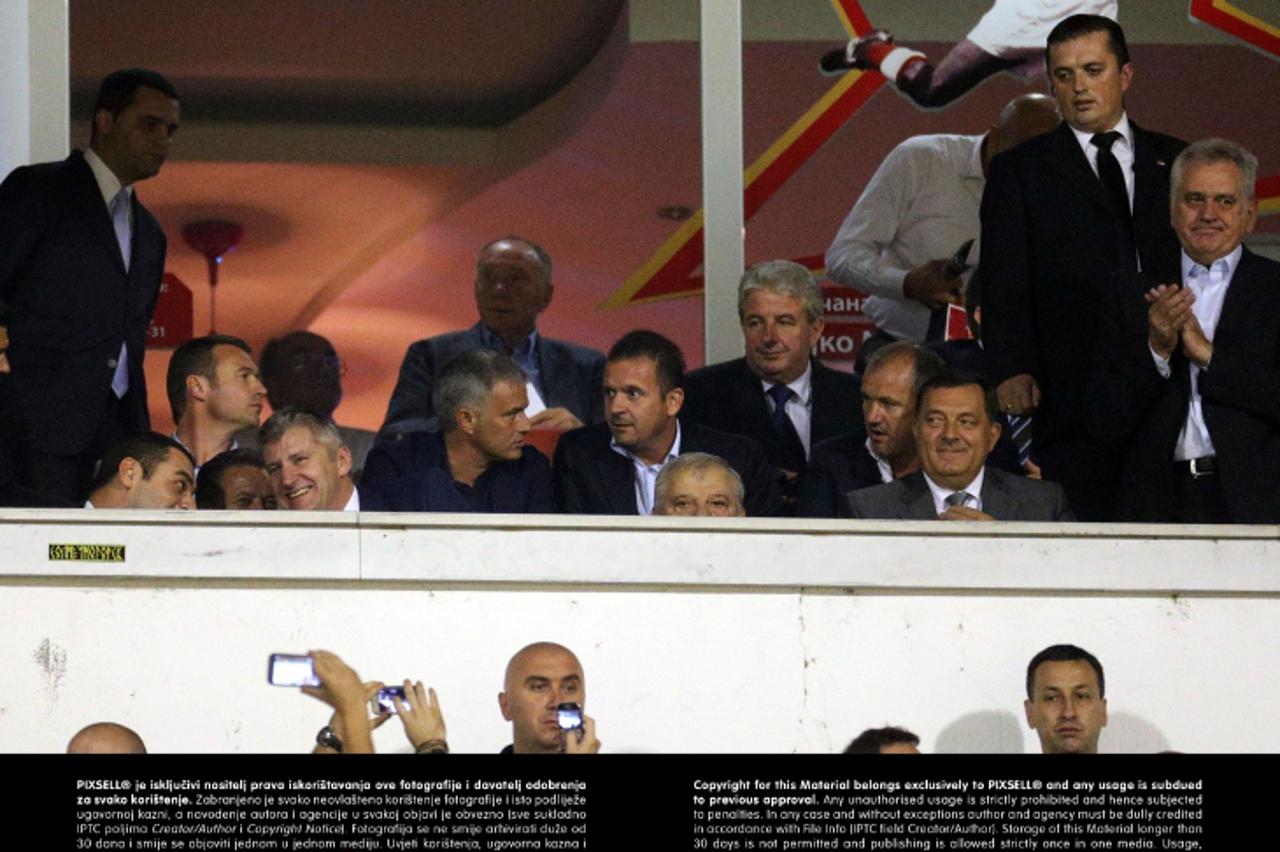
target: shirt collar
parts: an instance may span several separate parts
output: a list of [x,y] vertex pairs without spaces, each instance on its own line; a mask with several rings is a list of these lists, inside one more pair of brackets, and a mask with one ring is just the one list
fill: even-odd
[[[531,356],[536,350],[538,339],[538,333],[536,327],[527,337],[516,346],[511,355],[517,361]],[[499,335],[482,323],[478,327],[480,331],[481,339],[486,348],[500,352],[506,352],[505,344]]]
[[[795,400],[805,407],[809,407],[812,378],[812,361],[810,361],[801,375],[786,385],[794,392]],[[762,388],[766,392],[778,383],[761,379]]]
[[84,151],[84,158],[91,170],[106,205],[110,206],[112,201],[122,188],[126,189],[128,195],[132,200],[133,187],[123,187],[118,177],[112,171],[92,149]]
[[[1134,150],[1134,141],[1132,129],[1126,113],[1122,113],[1121,119],[1109,130],[1118,131],[1130,151]],[[1087,153],[1091,146],[1091,141],[1095,133],[1088,131],[1082,131],[1072,126],[1068,125],[1083,150]]]
[[628,449],[619,444],[614,438],[610,438],[610,448],[615,452],[623,456],[638,465],[648,468],[659,468],[679,456],[681,444],[681,426],[678,418],[675,435],[671,446],[665,458],[656,465],[652,465],[636,456]]
[[356,512],[360,511],[360,505],[358,489],[353,487],[352,493],[350,498],[347,502],[343,509],[344,512],[356,511]]
[[876,452],[869,435],[865,443],[866,450],[875,462],[879,471],[882,481],[886,483],[893,481],[894,478],[891,463]]
[[933,497],[935,506],[944,505],[946,497],[958,491],[964,491],[972,495],[981,503],[981,493],[985,476],[985,464],[979,471],[975,478],[962,489],[952,489],[943,487],[934,482],[925,472],[921,471]]
[[[1223,280],[1230,280],[1242,257],[1243,251],[1243,245],[1238,245],[1231,253],[1212,262],[1210,266],[1224,265]],[[1181,254],[1181,261],[1182,281],[1186,282],[1200,270],[1206,269],[1203,265],[1189,257],[1184,250]]]

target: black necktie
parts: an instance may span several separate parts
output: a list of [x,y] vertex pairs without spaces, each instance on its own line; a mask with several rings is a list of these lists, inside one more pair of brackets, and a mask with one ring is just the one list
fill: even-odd
[[1097,149],[1097,157],[1098,175],[1111,200],[1116,211],[1124,218],[1131,218],[1131,207],[1124,177],[1120,165],[1111,150],[1112,145],[1122,137],[1118,131],[1095,134],[1090,141]]
[[807,466],[803,444],[793,423],[786,411],[786,404],[795,393],[785,384],[776,384],[767,390],[767,394],[775,404],[771,419],[771,426],[777,442],[779,464],[782,469],[802,474]]
[[1097,158],[1098,176],[1109,197],[1121,224],[1120,259],[1130,265],[1135,261],[1136,253],[1132,227],[1132,217],[1130,199],[1121,167],[1111,150],[1112,145],[1122,137],[1118,131],[1094,134],[1090,141],[1097,149]]

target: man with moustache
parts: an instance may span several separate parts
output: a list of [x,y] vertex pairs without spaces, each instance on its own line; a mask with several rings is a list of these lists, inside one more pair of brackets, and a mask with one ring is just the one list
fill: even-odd
[[1000,436],[1001,428],[995,392],[983,378],[946,368],[921,387],[916,404],[914,435],[921,469],[899,480],[848,494],[852,518],[919,520],[960,520],[1075,521],[1060,485],[1011,474],[985,464]]
[[1150,522],[1275,524],[1280,521],[1280,264],[1250,253],[1240,243],[1256,222],[1256,158],[1237,143],[1210,138],[1187,147],[1173,163],[1172,222],[1182,248],[1180,283],[1160,283],[1138,299],[1139,284],[1104,315],[1090,412],[1091,428],[1105,435],[1130,438],[1122,476],[1119,500],[1121,520]]

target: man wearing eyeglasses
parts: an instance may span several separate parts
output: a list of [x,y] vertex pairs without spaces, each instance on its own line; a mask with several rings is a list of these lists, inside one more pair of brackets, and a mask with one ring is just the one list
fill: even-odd
[[1193,523],[1280,523],[1280,313],[1280,264],[1254,255],[1240,244],[1256,221],[1256,157],[1237,144],[1221,139],[1208,139],[1193,144],[1179,155],[1172,167],[1171,220],[1181,246],[1181,281],[1151,287],[1140,302],[1133,293],[1105,316],[1101,344],[1113,357],[1100,358],[1090,418],[1092,430],[1133,431],[1123,470],[1119,503],[1121,520]]
[[[265,386],[273,411],[295,406],[321,418],[332,419],[343,395],[341,380],[346,367],[330,341],[321,335],[306,331],[296,331],[281,337],[270,340],[261,352],[261,381]],[[337,425],[338,434],[352,454],[352,479],[358,482],[368,454],[374,443],[375,433],[369,430]],[[241,439],[241,446],[253,446],[254,442]]]

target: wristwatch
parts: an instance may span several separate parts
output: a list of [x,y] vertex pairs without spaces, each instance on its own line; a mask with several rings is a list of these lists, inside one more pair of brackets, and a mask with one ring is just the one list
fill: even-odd
[[343,748],[341,740],[337,736],[328,724],[320,729],[316,736],[316,744],[332,749],[337,752],[341,753]]

